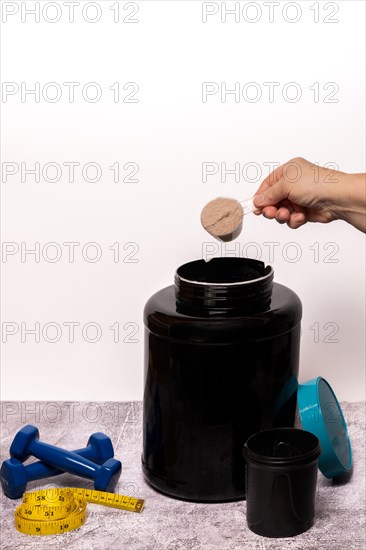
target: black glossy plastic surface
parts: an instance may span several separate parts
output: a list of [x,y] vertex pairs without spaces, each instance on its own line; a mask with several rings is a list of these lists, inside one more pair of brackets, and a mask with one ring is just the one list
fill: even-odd
[[258,535],[270,537],[286,537],[298,535],[311,527],[313,523],[318,464],[318,460],[321,451],[318,438],[313,434],[304,430],[279,428],[281,429],[265,430],[250,437],[244,448],[244,455],[246,460],[247,508],[246,512],[248,527]]
[[[243,456],[243,446],[248,437],[257,431],[275,426],[293,426],[296,403],[300,332],[301,302],[295,293],[283,286],[272,282],[273,275],[269,274],[267,282],[255,301],[255,284],[251,285],[250,313],[245,311],[246,300],[241,300],[240,309],[226,306],[235,292],[240,302],[240,288],[236,285],[225,287],[224,282],[197,291],[201,298],[193,299],[191,309],[186,296],[194,296],[195,289],[185,287],[182,291],[177,284],[160,290],[149,299],[144,309],[145,345],[143,443],[142,465],[146,479],[157,489],[175,497],[196,501],[227,501],[245,498],[245,464]],[[221,312],[210,315],[210,307],[216,307],[219,299]],[[270,300],[265,304],[259,297],[269,293]],[[196,314],[197,299],[202,314]],[[248,292],[248,285],[243,288],[243,293]],[[180,292],[185,292],[182,301]]]

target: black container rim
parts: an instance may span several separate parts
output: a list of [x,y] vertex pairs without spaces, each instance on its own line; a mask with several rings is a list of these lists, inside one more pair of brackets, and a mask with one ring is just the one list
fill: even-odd
[[[274,271],[271,265],[264,266],[267,272],[264,276],[253,279],[247,280],[247,281],[227,282],[222,281],[222,282],[197,281],[192,279],[188,279],[181,276],[178,272],[181,268],[186,266],[191,263],[194,263],[202,260],[194,260],[194,261],[183,264],[176,269],[175,274],[175,278],[181,281],[191,284],[204,286],[217,287],[229,287],[248,285],[252,285],[257,283],[261,281],[264,281],[273,277]],[[216,258],[217,259],[223,259],[221,258]]]
[[[300,429],[288,427],[282,427],[278,428],[271,428],[257,432],[248,438],[244,446],[243,453],[245,460],[254,464],[261,464],[274,467],[279,466],[305,465],[318,459],[321,453],[321,449],[319,440],[316,435],[308,431]],[[313,444],[313,448],[309,451],[297,456],[289,457],[275,457],[264,455],[250,449],[250,444],[259,436],[275,432],[282,433],[286,431],[303,435]]]

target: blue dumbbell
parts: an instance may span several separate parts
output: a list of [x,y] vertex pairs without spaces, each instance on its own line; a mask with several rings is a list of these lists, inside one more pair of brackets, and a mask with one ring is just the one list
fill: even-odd
[[91,461],[73,452],[62,449],[39,441],[39,431],[35,426],[29,425],[25,425],[16,435],[10,447],[10,456],[23,462],[32,455],[56,468],[63,471],[94,480],[94,487],[96,490],[109,491],[113,490],[120,476],[122,467],[121,462],[112,458],[107,460],[104,464],[98,465]]
[[[7,497],[14,499],[21,498],[26,488],[28,482],[55,476],[64,472],[43,462],[35,462],[26,466],[14,457],[4,461],[1,467],[0,474],[0,481],[4,492]],[[112,443],[109,437],[100,431],[91,435],[85,448],[72,451],[81,456],[98,464],[103,464],[105,461],[114,456],[114,451]]]

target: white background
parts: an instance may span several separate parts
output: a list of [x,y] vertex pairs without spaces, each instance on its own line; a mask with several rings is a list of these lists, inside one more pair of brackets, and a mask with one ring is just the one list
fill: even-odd
[[[94,23],[87,22],[99,15],[94,5],[81,12],[88,2],[80,1],[72,24],[65,2],[53,2],[43,14],[44,2],[40,2],[40,22],[23,10],[34,8],[35,2],[2,2],[2,81],[18,86],[19,92],[2,97],[2,163],[19,170],[2,183],[2,238],[3,242],[2,269],[2,343],[1,398],[9,400],[141,400],[143,393],[143,305],[152,293],[173,282],[174,270],[183,263],[206,256],[208,245],[218,255],[233,251],[273,263],[276,280],[297,292],[303,303],[300,382],[322,374],[330,382],[341,401],[365,399],[364,235],[343,222],[308,225],[296,231],[263,218],[247,216],[241,238],[220,250],[200,226],[199,215],[204,203],[220,194],[243,199],[252,195],[268,172],[268,163],[282,163],[299,155],[319,164],[334,163],[344,172],[364,172],[364,2],[280,2],[270,23],[269,7],[262,2],[240,2],[240,22],[232,15],[221,21],[221,1],[207,8],[198,1],[138,1],[137,23],[122,22],[136,7],[120,1],[120,21],[113,22],[117,2],[96,2],[101,18]],[[203,82],[226,83],[227,89],[255,82],[263,97],[251,103],[255,88],[247,88],[248,95],[220,97],[220,92],[201,100]],[[232,174],[222,183],[219,173],[202,181],[203,162],[252,168],[237,182]],[[109,167],[119,162],[122,181],[130,170],[122,170],[126,162],[138,164],[137,182],[115,181]],[[88,82],[98,82],[103,96],[95,103],[84,99],[81,91]],[[99,181],[91,182],[82,176],[83,165],[96,162],[103,172]],[[63,169],[59,182],[46,181],[57,174],[51,167],[44,179],[41,168],[52,161]],[[132,88],[122,89],[127,82],[138,83],[137,103],[122,102]],[[39,183],[32,174],[21,174],[21,163],[30,168],[40,162],[41,174]],[[33,88],[38,82],[41,91],[38,103],[33,95],[21,96],[21,90]],[[54,81],[63,92],[59,102],[50,102],[56,89],[44,87]],[[75,101],[71,104],[65,82],[77,82]],[[122,101],[116,103],[110,86],[119,81]],[[72,183],[65,162],[79,162]],[[41,248],[38,263],[32,254],[21,255],[21,249]],[[291,102],[295,88],[285,88],[291,81],[302,92],[298,102]],[[274,98],[270,103],[266,82],[277,82]],[[79,243],[72,263],[67,242]],[[87,245],[96,242],[102,255],[99,261],[91,262],[97,249]],[[208,9],[219,11],[202,21],[202,11]],[[78,323],[71,343],[68,323]],[[26,332],[39,326],[39,338]],[[90,342],[97,334],[91,323],[101,332],[98,342]],[[118,343],[111,326],[120,327]],[[315,97],[314,83],[319,83],[319,97]],[[275,243],[272,259],[268,243]],[[4,12],[19,10],[6,19]],[[119,242],[120,261],[114,255]],[[226,8],[234,8],[235,2],[226,2]],[[253,166],[261,168],[256,179]],[[59,261],[50,261],[61,252]],[[90,169],[89,180],[96,174]]]

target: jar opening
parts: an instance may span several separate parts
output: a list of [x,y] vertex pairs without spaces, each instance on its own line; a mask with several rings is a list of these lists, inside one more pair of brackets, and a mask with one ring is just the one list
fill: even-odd
[[227,257],[229,258],[214,258],[209,261],[201,260],[190,262],[181,266],[177,270],[177,274],[179,278],[191,283],[226,285],[236,284],[251,283],[271,275],[273,271],[271,266],[265,266],[264,262],[258,260],[243,258]]
[[246,443],[244,450],[245,456],[255,462],[266,463],[297,462],[302,460],[313,459],[318,457],[320,453],[320,447],[318,438],[313,434],[307,431],[293,428],[277,428],[275,429],[270,429],[259,432],[250,437]]
[[256,312],[266,311],[270,305],[273,283],[273,268],[260,261],[246,258],[221,257],[214,258],[207,262],[202,259],[187,263],[179,267],[175,274],[175,289],[177,308],[180,313],[202,316],[209,316],[250,314]]

